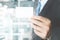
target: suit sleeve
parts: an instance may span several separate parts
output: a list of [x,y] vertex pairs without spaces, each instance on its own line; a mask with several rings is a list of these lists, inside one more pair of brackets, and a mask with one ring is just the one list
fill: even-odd
[[41,38],[34,33],[34,30],[32,30],[32,40],[41,40]]

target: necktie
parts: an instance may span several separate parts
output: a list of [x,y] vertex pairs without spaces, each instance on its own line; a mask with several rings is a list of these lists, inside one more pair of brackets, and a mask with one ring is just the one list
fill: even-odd
[[42,3],[38,2],[38,5],[36,9],[36,16],[38,16],[40,12],[41,4]]

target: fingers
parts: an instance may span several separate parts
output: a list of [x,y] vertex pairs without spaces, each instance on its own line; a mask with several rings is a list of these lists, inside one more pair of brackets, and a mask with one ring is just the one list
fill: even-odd
[[48,33],[43,33],[36,30],[34,30],[35,34],[36,34],[43,39],[45,39],[47,34]]
[[31,20],[32,24],[33,22],[32,27],[34,30],[34,31],[39,37],[44,38],[46,37],[50,29],[51,21],[47,18],[40,16],[33,16],[33,18],[31,18]]
[[39,21],[32,19],[33,26],[31,27],[35,27],[40,28],[46,30],[48,30],[50,28],[43,23]]
[[40,26],[32,25],[32,29],[33,27],[35,31],[36,30],[42,33],[46,34],[48,31],[47,29],[39,27]]
[[[45,18],[41,16],[33,16],[33,18],[31,18],[39,21],[42,22],[47,25],[51,23],[51,21],[47,18]],[[46,23],[46,21],[47,21],[47,22]]]

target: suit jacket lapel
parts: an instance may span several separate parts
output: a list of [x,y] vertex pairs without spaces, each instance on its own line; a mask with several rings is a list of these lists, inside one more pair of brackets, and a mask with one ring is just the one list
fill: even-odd
[[48,0],[42,11],[39,13],[39,15],[44,16],[46,16],[49,8],[51,5],[53,0]]

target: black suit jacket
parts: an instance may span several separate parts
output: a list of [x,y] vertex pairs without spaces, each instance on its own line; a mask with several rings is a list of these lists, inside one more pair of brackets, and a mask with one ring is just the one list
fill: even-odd
[[[52,22],[51,35],[51,40],[60,40],[60,0],[48,0],[48,1],[39,15],[40,17],[40,15],[45,17],[49,18]],[[40,36],[39,38],[33,31],[34,35],[33,33],[33,40],[41,40]]]

